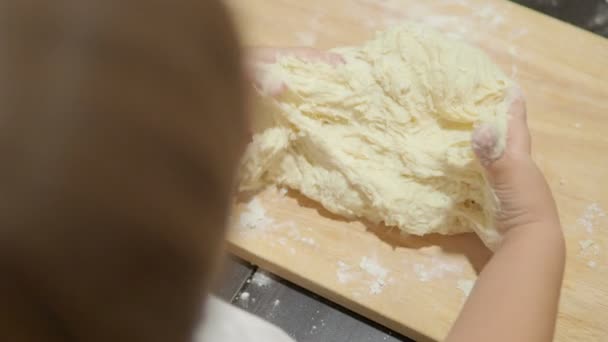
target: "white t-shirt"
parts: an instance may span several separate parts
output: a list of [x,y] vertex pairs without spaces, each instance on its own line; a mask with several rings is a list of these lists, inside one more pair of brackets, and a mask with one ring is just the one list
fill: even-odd
[[207,304],[205,321],[201,323],[197,330],[194,341],[197,342],[295,342],[286,333],[277,327],[251,314],[218,299],[210,295]]

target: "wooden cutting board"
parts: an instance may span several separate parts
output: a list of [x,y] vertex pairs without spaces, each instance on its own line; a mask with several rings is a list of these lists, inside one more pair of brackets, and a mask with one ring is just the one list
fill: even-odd
[[[599,341],[608,335],[608,216],[608,111],[608,40],[505,1],[452,0],[418,1],[412,0],[229,0],[242,34],[247,46],[313,46],[324,48],[361,43],[372,37],[374,32],[406,20],[422,22],[482,48],[509,74],[521,84],[527,96],[530,125],[534,141],[534,156],[547,177],[558,203],[567,240],[568,256],[556,337],[556,341]],[[466,292],[491,254],[474,235],[407,237],[392,229],[342,219],[296,193],[269,189],[254,196],[240,198],[234,214],[233,230],[227,242],[230,251],[283,277],[401,333],[418,340],[442,340],[455,319],[465,299]]]

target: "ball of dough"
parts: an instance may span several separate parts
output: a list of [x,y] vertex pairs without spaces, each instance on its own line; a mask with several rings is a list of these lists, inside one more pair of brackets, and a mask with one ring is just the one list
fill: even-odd
[[414,24],[406,24],[377,34],[374,39],[360,46],[332,49],[344,57],[345,64],[336,66],[286,57],[263,67],[271,82],[284,82],[288,89],[276,98],[258,94],[258,105],[253,120],[254,137],[246,152],[241,169],[241,190],[251,189],[269,184],[278,184],[292,188],[320,203],[329,211],[350,218],[359,218],[396,227],[410,234],[422,235],[431,233],[450,234],[475,231],[487,246],[493,249],[500,241],[500,235],[494,227],[493,218],[498,204],[469,145],[475,125],[486,123],[494,124],[500,135],[499,148],[504,149],[509,101],[506,94],[513,84],[483,52],[460,41],[449,38],[431,29]]

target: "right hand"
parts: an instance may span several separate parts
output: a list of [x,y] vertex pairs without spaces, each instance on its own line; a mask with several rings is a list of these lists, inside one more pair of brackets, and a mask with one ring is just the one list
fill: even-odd
[[[474,131],[472,139],[472,147],[480,162],[485,168],[486,176],[499,200],[499,210],[495,218],[495,223],[499,231],[507,236],[510,232],[532,226],[555,227],[557,232],[561,234],[559,219],[556,206],[551,192],[542,173],[532,159],[531,154],[531,141],[527,121],[526,105],[522,92],[518,87],[513,87],[510,95],[512,102],[508,112],[509,117],[507,141],[504,152],[497,158],[492,158],[492,152],[497,144],[498,135],[495,129],[489,125],[482,125]],[[546,223],[541,225],[535,223]]]

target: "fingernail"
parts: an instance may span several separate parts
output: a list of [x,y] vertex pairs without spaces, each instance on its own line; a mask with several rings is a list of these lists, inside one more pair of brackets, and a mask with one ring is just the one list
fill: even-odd
[[269,71],[266,66],[260,66],[256,71],[254,83],[257,89],[264,95],[268,96],[275,97],[279,95],[285,91],[287,87],[284,81],[279,78],[275,77],[272,72]]

